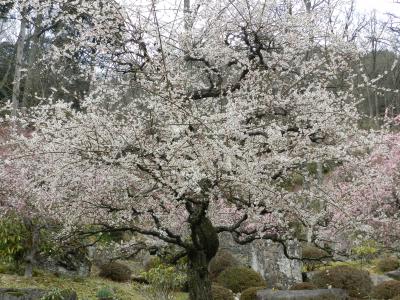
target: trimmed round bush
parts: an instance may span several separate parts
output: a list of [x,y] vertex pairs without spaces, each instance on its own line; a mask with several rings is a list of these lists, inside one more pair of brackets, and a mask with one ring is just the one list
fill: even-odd
[[100,271],[99,276],[105,278],[118,282],[125,282],[130,280],[131,279],[131,275],[132,273],[129,267],[123,264],[116,262],[110,262],[110,263],[100,266]]
[[115,298],[115,294],[113,290],[111,288],[107,287],[102,287],[104,288],[99,289],[96,294],[96,298],[100,300],[113,300]]
[[321,262],[321,260],[329,255],[327,252],[317,247],[310,245],[304,245],[302,249],[302,259],[307,271],[312,271],[316,269]]
[[302,258],[305,259],[320,259],[325,257],[329,255],[326,251],[317,247],[309,245],[307,245],[302,248]]
[[399,259],[398,261],[397,257],[385,257],[381,259],[380,259],[377,264],[377,269],[382,272],[389,272],[398,269],[400,266]]
[[266,286],[266,282],[261,276],[260,274],[250,268],[237,266],[239,267],[231,267],[227,269],[220,273],[220,274],[217,278],[217,283],[231,290],[235,293],[241,292],[248,288],[253,287],[257,287]]
[[266,288],[264,287],[252,287],[243,291],[241,295],[240,296],[240,300],[257,300],[257,292]]
[[212,291],[213,299],[216,300],[234,300],[234,296],[231,290],[228,289],[219,285],[212,284]]
[[399,297],[400,299],[400,281],[395,280],[391,280],[389,281],[383,282],[379,284],[375,287],[374,288],[372,292],[372,298],[379,299],[391,299],[395,297]]
[[372,282],[368,272],[363,270],[347,266],[338,266],[322,271],[321,271],[314,275],[311,281],[315,285],[320,288],[326,288],[330,287],[335,288],[340,288],[344,289],[348,291],[350,297],[360,298],[368,296],[372,288]]
[[317,289],[317,286],[309,282],[300,282],[302,283],[297,283],[293,285],[290,289],[291,290],[312,290]]
[[228,251],[226,250],[221,250],[217,252],[217,254],[211,260],[208,267],[211,278],[216,278],[220,273],[228,268],[238,266],[239,264],[238,260]]

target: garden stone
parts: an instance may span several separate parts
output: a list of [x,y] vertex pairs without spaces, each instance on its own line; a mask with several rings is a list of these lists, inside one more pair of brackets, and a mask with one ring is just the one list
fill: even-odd
[[328,289],[306,290],[280,291],[272,290],[264,290],[257,292],[257,300],[316,300],[320,299],[333,300],[345,300],[349,299],[348,294],[344,289],[334,289]]
[[384,274],[385,275],[391,278],[391,279],[400,280],[400,269],[396,269],[398,270],[391,271]]

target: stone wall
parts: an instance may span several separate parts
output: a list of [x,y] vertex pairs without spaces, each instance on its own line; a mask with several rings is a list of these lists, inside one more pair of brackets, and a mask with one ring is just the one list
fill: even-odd
[[[259,240],[247,245],[240,245],[234,242],[233,238],[228,234],[225,233],[220,235],[220,249],[228,250],[244,264],[252,268],[256,271],[260,273],[267,282],[269,287],[285,288],[289,287],[295,283],[303,281],[301,272],[302,268],[302,263],[298,260],[290,260],[284,255],[282,245],[265,240]],[[296,257],[301,257],[301,249],[299,243],[292,243],[288,245],[289,255]]]

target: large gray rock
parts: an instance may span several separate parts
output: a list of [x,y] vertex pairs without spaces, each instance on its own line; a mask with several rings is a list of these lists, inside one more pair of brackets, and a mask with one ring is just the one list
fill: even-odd
[[376,286],[383,282],[393,280],[393,279],[385,275],[375,274],[370,274],[370,277],[372,282],[374,286]]
[[[301,272],[302,266],[302,262],[298,260],[293,260],[289,259],[284,255],[283,248],[281,244],[265,240],[259,240],[247,245],[240,245],[235,242],[229,234],[220,234],[220,248],[230,251],[241,263],[250,267],[262,275],[269,287],[287,288],[298,282],[302,282],[302,276]],[[288,251],[291,256],[296,257],[301,257],[301,246],[297,243],[292,243],[288,245]]]
[[91,267],[91,262],[88,257],[84,251],[79,252],[69,251],[68,252],[58,255],[51,257],[46,257],[39,259],[38,267],[60,275],[86,277],[90,275]]
[[[0,300],[39,300],[49,291],[38,289],[26,289],[6,288],[0,288]],[[61,293],[64,297],[64,300],[78,300],[76,292],[71,291],[65,291]]]
[[391,279],[400,280],[400,269],[395,270],[390,272],[385,273],[384,275],[385,275],[391,278]]
[[313,278],[318,272],[319,271],[311,271],[309,272],[304,272],[302,273],[302,277],[304,282],[311,282]]
[[348,293],[342,289],[318,289],[316,290],[302,290],[284,291],[268,290],[264,290],[257,292],[257,300],[317,300],[322,300],[320,299],[329,300],[344,300],[349,299]]

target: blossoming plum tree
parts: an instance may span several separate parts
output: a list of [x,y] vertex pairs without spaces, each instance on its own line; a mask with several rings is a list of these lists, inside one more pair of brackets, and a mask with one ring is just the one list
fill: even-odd
[[[316,211],[311,202],[326,196],[322,188],[291,189],[287,187],[294,176],[301,176],[305,185],[315,186],[306,165],[312,161],[351,161],[353,152],[371,141],[357,127],[357,87],[352,83],[355,77],[353,66],[358,57],[357,48],[327,27],[325,17],[331,11],[328,4],[322,4],[314,11],[307,10],[303,1],[293,1],[290,7],[273,0],[257,1],[238,0],[234,1],[195,1],[185,17],[186,30],[182,29],[176,14],[161,13],[161,3],[152,2],[148,5],[120,7],[125,29],[118,45],[109,53],[107,43],[110,32],[101,27],[99,43],[99,65],[91,93],[82,101],[81,110],[76,110],[66,103],[48,100],[16,119],[6,117],[3,121],[22,127],[29,126],[36,129],[28,139],[15,132],[10,142],[12,151],[3,157],[0,172],[0,185],[12,181],[10,169],[17,170],[24,179],[24,185],[12,187],[28,191],[35,209],[65,225],[64,234],[96,235],[100,232],[132,232],[149,237],[147,246],[156,247],[162,244],[173,244],[178,248],[180,257],[187,256],[190,300],[212,299],[207,265],[218,249],[218,233],[230,232],[237,243],[245,244],[260,238],[280,242],[286,250],[285,242],[295,238],[291,225],[313,218],[317,224],[329,222],[327,210]],[[14,192],[3,194],[4,199],[13,198]],[[328,200],[324,205],[335,205]]]
[[[398,249],[399,245],[397,243],[400,235],[399,212],[400,205],[398,184],[400,179],[399,174],[400,155],[399,140],[399,134],[395,131],[383,136],[380,143],[376,145],[368,156],[360,159],[355,159],[346,163],[335,171],[329,180],[332,189],[332,193],[341,209],[331,207],[333,216],[332,223],[337,226],[330,228],[330,235],[335,235],[335,231],[346,232],[350,236],[352,231],[363,236],[363,239],[375,241],[388,249]],[[353,226],[349,226],[347,221],[350,215],[354,221]]]

